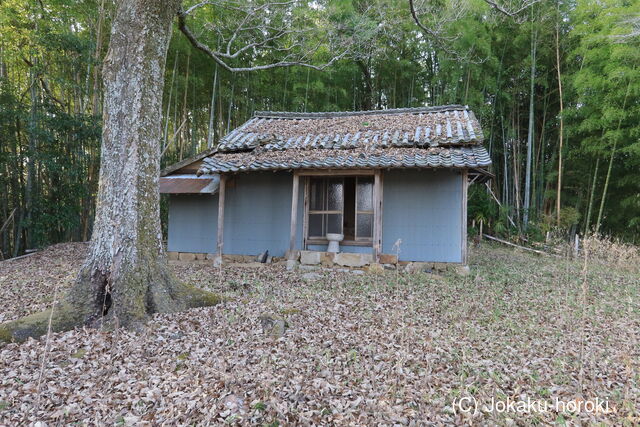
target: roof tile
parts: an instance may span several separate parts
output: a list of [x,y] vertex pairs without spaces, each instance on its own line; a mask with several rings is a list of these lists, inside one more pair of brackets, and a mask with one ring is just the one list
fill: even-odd
[[467,107],[459,106],[436,107],[357,112],[315,113],[289,113],[259,112],[251,119],[221,139],[217,152],[204,159],[199,173],[204,174],[245,170],[267,170],[309,168],[381,167],[486,167],[491,163],[489,155],[482,146],[483,137],[480,125],[475,116]]

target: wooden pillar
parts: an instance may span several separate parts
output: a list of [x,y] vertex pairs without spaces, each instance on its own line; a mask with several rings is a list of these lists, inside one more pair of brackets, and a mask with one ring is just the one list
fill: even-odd
[[297,220],[298,203],[299,187],[299,183],[300,177],[298,173],[294,171],[293,175],[292,198],[291,210],[290,233],[290,241],[289,248],[288,259],[294,259],[294,256],[296,244]]
[[223,250],[224,223],[224,207],[225,203],[226,181],[226,176],[222,174],[220,176],[219,190],[218,193],[219,197],[218,202],[218,211],[217,234],[217,253],[220,260],[222,260]]
[[462,173],[462,220],[461,229],[462,239],[461,243],[462,253],[462,264],[467,266],[467,218],[468,178],[468,171],[464,170]]
[[382,249],[382,224],[383,202],[383,195],[382,174],[382,170],[375,170],[374,175],[374,185],[373,190],[374,212],[373,237],[373,254],[374,262],[378,262]]
[[309,177],[304,176],[303,178],[303,237],[302,235],[303,241],[302,250],[307,250],[308,225],[309,198],[309,191],[310,193],[309,184]]

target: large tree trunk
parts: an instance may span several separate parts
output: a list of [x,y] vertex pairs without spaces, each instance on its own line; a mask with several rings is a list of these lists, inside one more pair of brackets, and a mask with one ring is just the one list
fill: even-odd
[[158,185],[160,164],[161,112],[166,54],[171,32],[171,24],[179,6],[180,0],[123,0],[118,2],[112,26],[109,50],[102,73],[105,84],[101,167],[95,224],[88,257],[70,291],[54,309],[40,313],[0,326],[0,341],[21,340],[46,333],[50,318],[52,330],[64,330],[82,325],[97,326],[103,324],[131,327],[144,322],[151,313],[169,312],[218,303],[217,296],[177,282],[169,272],[165,259],[161,238]]

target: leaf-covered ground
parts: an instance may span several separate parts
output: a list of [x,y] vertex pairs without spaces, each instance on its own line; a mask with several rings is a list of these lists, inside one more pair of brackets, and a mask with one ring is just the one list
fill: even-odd
[[[589,262],[586,289],[582,278],[582,263],[534,256],[486,244],[472,251],[470,276],[391,273],[376,275],[320,271],[321,279],[307,281],[280,266],[214,268],[207,265],[173,265],[174,272],[184,280],[232,297],[232,302],[179,314],[155,316],[142,332],[81,330],[52,335],[47,352],[44,339],[0,347],[0,424],[14,425],[43,421],[50,425],[78,422],[82,424],[150,424],[343,425],[558,424],[600,423],[637,425],[640,421],[640,280],[638,274]],[[57,245],[31,257],[0,263],[0,322],[42,309],[53,302],[53,288],[69,286],[86,250],[83,244]],[[553,402],[585,402],[597,399],[609,403],[609,411],[556,412]],[[263,313],[286,318],[290,328],[277,339],[263,332],[259,318]],[[527,401],[552,403],[538,410],[497,412],[490,409],[492,401]],[[456,402],[464,398],[474,398],[479,408],[475,415],[462,412]]]

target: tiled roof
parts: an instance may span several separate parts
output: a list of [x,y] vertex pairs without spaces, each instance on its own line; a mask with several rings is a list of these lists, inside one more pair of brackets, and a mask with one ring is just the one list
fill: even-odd
[[215,153],[204,159],[198,174],[252,170],[354,168],[450,167],[459,168],[480,168],[488,166],[491,162],[486,150],[482,147],[483,135],[478,120],[468,107],[454,105],[450,106],[356,112],[306,113],[257,112],[253,118],[224,137],[220,142]]
[[243,155],[239,153],[217,155],[205,158],[199,173],[204,174],[224,172],[256,171],[261,170],[369,168],[483,168],[490,165],[491,161],[486,150],[480,146],[470,147],[443,147],[423,149],[412,148],[379,149],[374,152],[356,154],[348,151],[316,150],[312,152],[301,150],[287,150],[283,152],[264,152],[258,155]]

